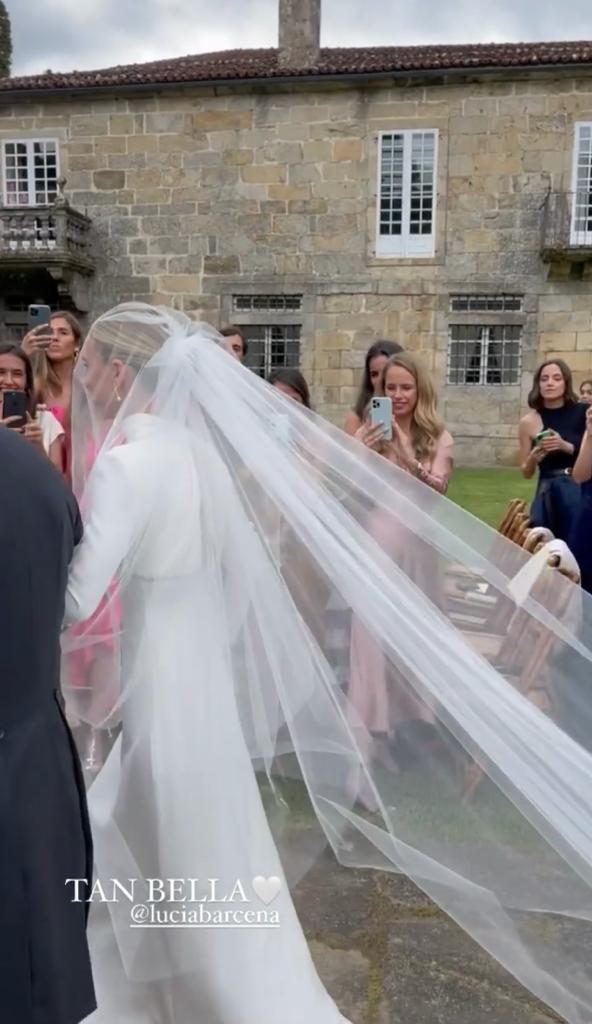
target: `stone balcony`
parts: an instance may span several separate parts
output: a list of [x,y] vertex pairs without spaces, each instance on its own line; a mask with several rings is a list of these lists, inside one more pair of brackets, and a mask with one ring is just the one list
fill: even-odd
[[592,261],[592,189],[580,192],[548,192],[543,208],[542,238],[541,253],[543,261],[547,263],[561,262],[585,264]]
[[88,282],[95,270],[95,262],[92,254],[91,239],[92,222],[87,216],[72,208],[61,195],[52,206],[18,208],[14,207],[0,207],[0,271],[26,271],[46,270],[56,282],[59,294],[64,301],[83,312],[88,308]]

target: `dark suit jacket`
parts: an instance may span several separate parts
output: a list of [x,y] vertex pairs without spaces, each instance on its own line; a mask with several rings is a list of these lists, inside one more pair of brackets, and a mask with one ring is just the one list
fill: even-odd
[[0,1021],[4,1024],[77,1024],[94,1009],[95,1003],[86,937],[86,905],[72,902],[72,890],[64,884],[67,878],[91,877],[92,851],[85,798],[79,762],[59,701],[60,639],[69,561],[83,531],[75,499],[49,461],[10,429],[0,427]]

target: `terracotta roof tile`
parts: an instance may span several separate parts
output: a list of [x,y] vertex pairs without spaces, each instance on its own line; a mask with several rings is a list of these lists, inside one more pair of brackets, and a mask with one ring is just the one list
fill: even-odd
[[592,41],[561,42],[545,43],[507,43],[497,44],[353,48],[321,48],[318,64],[310,69],[281,67],[276,49],[229,50],[139,64],[90,71],[63,73],[49,73],[0,81],[0,91],[21,91],[87,89],[125,86],[177,84],[233,80],[267,79],[314,76],[351,76],[428,71],[479,70],[496,67],[505,68],[534,68],[549,65],[592,65]]

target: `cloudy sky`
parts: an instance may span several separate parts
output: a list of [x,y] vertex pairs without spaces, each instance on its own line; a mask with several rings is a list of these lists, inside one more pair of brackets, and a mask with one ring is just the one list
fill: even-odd
[[[13,26],[13,74],[26,74],[47,70],[79,70],[229,48],[275,45],[277,33],[277,0],[5,0]],[[592,0],[323,0],[322,45],[335,46],[415,44],[435,42],[479,42],[592,38]]]

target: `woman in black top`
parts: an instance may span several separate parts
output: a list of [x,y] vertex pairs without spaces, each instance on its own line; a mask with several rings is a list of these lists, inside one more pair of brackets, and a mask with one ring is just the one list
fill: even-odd
[[520,421],[519,437],[520,445],[521,471],[528,480],[539,468],[539,479],[536,493],[531,508],[532,525],[547,527],[557,538],[569,541],[575,516],[580,500],[580,488],[572,479],[572,469],[578,454],[585,428],[586,406],[580,403],[574,391],[571,372],[566,363],[558,359],[543,363],[536,371],[529,399],[530,412]]

